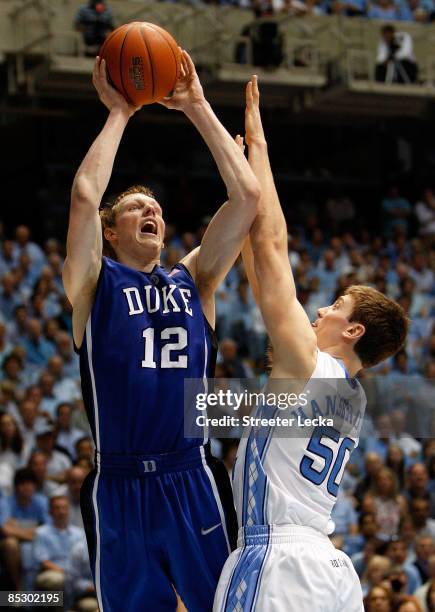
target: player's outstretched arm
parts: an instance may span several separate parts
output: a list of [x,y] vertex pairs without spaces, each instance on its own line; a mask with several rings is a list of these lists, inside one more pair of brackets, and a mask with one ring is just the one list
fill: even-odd
[[101,223],[98,212],[102,197],[107,187],[111,174],[116,153],[125,128],[130,117],[137,109],[130,106],[123,97],[110,86],[107,80],[105,62],[96,57],[93,74],[93,83],[101,100],[110,111],[104,127],[92,145],[76,173],[72,188],[70,214],[67,241],[67,255],[63,271],[63,280],[66,293],[73,306],[82,298],[84,292],[93,292],[97,281],[101,264],[102,248]]
[[193,63],[188,53],[183,50],[181,76],[172,97],[164,99],[163,104],[169,108],[182,110],[197,128],[211,151],[228,192],[228,200],[219,210],[210,223],[194,262],[188,258],[185,262],[193,273],[203,301],[211,297],[237,258],[257,212],[257,205],[259,197],[259,186],[255,177],[239,147],[217,118],[205,97]]
[[288,256],[287,228],[273,178],[259,108],[259,90],[255,75],[246,87],[246,112],[245,117],[246,139],[249,149],[249,163],[260,184],[261,192],[258,214],[250,231],[249,242],[245,243],[243,254],[248,276],[251,280],[273,348],[274,356],[273,376],[284,377],[308,378],[315,368],[317,347],[316,337],[306,313],[297,298],[295,284]]

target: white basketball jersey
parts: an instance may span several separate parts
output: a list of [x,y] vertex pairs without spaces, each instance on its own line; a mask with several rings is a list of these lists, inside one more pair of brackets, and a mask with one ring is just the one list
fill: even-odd
[[[337,497],[338,488],[351,453],[358,443],[358,433],[366,403],[365,394],[359,382],[349,377],[343,365],[336,359],[324,352],[318,351],[316,367],[305,389],[309,388],[309,400],[301,413],[307,418],[335,416],[340,413],[350,423],[342,429],[331,426],[314,426],[293,430],[293,437],[278,435],[275,427],[252,427],[246,432],[240,442],[233,474],[233,486],[239,526],[293,524],[311,527],[325,534],[332,533],[334,526],[330,516]],[[257,414],[265,415],[265,407],[259,407]],[[266,415],[271,416],[270,407]]]

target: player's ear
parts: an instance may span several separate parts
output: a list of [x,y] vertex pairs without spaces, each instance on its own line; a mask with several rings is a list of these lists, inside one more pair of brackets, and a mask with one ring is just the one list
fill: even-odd
[[354,323],[350,324],[343,333],[344,337],[348,340],[357,341],[363,336],[366,330],[363,324],[354,322]]
[[116,237],[116,234],[113,229],[114,228],[108,227],[107,226],[104,230],[104,238],[111,244]]

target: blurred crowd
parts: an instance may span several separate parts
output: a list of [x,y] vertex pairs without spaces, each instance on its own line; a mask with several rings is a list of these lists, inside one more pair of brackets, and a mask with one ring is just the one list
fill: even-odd
[[[368,611],[435,611],[435,421],[432,416],[435,370],[435,193],[428,187],[417,202],[411,202],[393,185],[379,204],[380,235],[371,234],[359,227],[357,207],[347,195],[338,194],[322,204],[322,219],[314,209],[304,208],[303,221],[291,223],[288,244],[299,297],[312,321],[319,307],[331,303],[347,286],[357,283],[369,284],[399,301],[412,320],[405,349],[386,363],[361,375],[368,398],[368,417],[359,448],[353,453],[334,512],[334,543],[350,554],[361,578]],[[22,224],[6,233],[0,223],[0,581],[3,588],[64,590],[68,610],[96,610],[95,600],[79,503],[80,487],[93,465],[94,450],[80,389],[78,359],[71,337],[71,308],[63,290],[61,277],[65,246],[53,237],[41,245],[33,242],[30,228]],[[261,316],[239,260],[217,292],[217,330],[220,346],[216,376],[228,378],[265,377],[267,338]],[[167,224],[163,266],[170,268],[199,243],[208,219],[204,219],[198,231],[179,233],[174,225]],[[237,446],[236,440],[215,440],[214,448],[231,471]]]
[[[356,16],[387,21],[400,21],[426,23],[432,22],[435,18],[435,5],[434,0],[160,0],[164,1],[180,1],[197,6],[211,4],[216,4],[223,7],[234,7],[253,11],[256,17],[266,17],[280,14],[297,16],[310,15],[341,15],[351,17]],[[94,56],[109,33],[116,27],[114,15],[109,3],[101,0],[89,0],[88,4],[83,4],[78,10],[75,17],[75,28],[83,33],[84,41],[89,55]]]

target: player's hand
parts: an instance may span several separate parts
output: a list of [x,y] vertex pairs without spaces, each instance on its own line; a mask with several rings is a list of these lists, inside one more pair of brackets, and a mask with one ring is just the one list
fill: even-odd
[[253,75],[247,84],[246,89],[245,129],[245,139],[248,146],[254,143],[262,144],[266,142],[263,129],[259,107],[260,94],[259,93],[257,76]]
[[180,75],[171,96],[165,97],[160,103],[167,108],[186,112],[197,104],[205,101],[205,99],[202,87],[200,82],[193,62],[190,56],[185,50],[181,50],[181,58]]
[[135,107],[127,102],[123,95],[121,94],[113,87],[108,83],[106,64],[105,60],[97,56],[94,65],[92,80],[94,86],[102,103],[111,111],[115,109],[119,109],[126,113],[129,118],[141,107]]
[[245,146],[243,137],[239,135],[238,134],[235,138],[235,141],[243,153],[245,152]]

